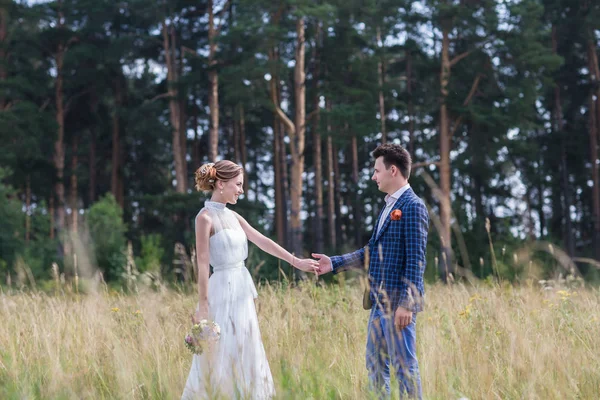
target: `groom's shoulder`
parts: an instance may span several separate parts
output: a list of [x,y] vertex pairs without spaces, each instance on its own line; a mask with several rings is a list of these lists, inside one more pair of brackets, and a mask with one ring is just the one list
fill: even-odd
[[427,208],[423,200],[413,192],[413,195],[408,199],[407,200],[404,207],[407,211],[410,210],[417,213],[423,213],[427,214]]
[[407,206],[425,206],[425,204],[423,200],[413,191],[411,191],[411,195],[407,200],[405,204]]

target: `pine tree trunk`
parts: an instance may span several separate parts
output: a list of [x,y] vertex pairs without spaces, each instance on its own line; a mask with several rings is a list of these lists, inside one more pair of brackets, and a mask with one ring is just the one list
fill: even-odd
[[[63,234],[66,227],[66,204],[64,178],[65,156],[65,147],[64,140],[66,112],[64,102],[64,94],[63,90],[64,82],[64,57],[68,47],[62,42],[58,44],[58,49],[54,55],[56,67],[55,98],[56,112],[56,118],[58,129],[56,141],[54,143],[53,163],[56,171],[56,178],[55,189],[56,199],[58,204],[53,204],[57,209],[57,220],[55,224],[56,231],[60,242],[59,247],[60,251],[64,253],[64,239]],[[57,4],[58,12],[58,27],[63,28],[65,19],[62,7],[62,0],[58,0]]]
[[[65,208],[66,204],[65,195],[64,175],[65,159],[64,135],[65,129],[65,115],[63,85],[63,73],[64,57],[66,49],[63,43],[58,44],[58,50],[55,55],[56,71],[55,95],[56,111],[56,120],[58,128],[57,137],[54,146],[53,162],[56,172],[55,194],[57,202],[56,206],[57,210],[57,219],[55,227],[60,239],[65,228],[66,217]],[[60,18],[62,21],[62,12],[60,12]],[[62,251],[64,249],[61,244]]]
[[385,64],[384,66],[383,44],[381,38],[381,30],[379,26],[376,28],[377,40],[377,45],[381,52],[379,61],[378,62],[378,74],[379,96],[379,111],[381,123],[382,143],[386,143],[387,141],[386,121],[385,102],[383,87],[385,78],[384,74]]
[[287,198],[286,194],[288,193],[287,180],[286,149],[284,138],[284,128],[277,108],[281,101],[278,73],[275,67],[278,60],[278,50],[274,46],[269,52],[269,60],[272,65],[270,87],[272,101],[275,106],[275,111],[273,117],[274,147],[275,187],[275,210],[276,230],[277,240],[280,245],[290,248],[289,243],[290,239],[287,215]]
[[[567,165],[566,142],[566,135],[564,129],[560,86],[555,82],[554,91],[554,108],[553,112],[554,122],[554,131],[562,138],[560,170],[561,180],[561,186],[563,197],[563,207],[565,211],[564,216],[564,230],[563,241],[565,244],[567,252],[573,258],[575,251],[575,239],[573,235],[572,220],[570,211],[571,205],[571,190],[569,182],[569,175]],[[552,44],[553,52],[558,55],[557,34],[557,29],[555,25],[552,28]]]
[[290,150],[292,158],[291,175],[291,224],[293,252],[297,255],[302,257],[303,251],[302,222],[300,216],[302,208],[302,193],[303,187],[302,176],[304,172],[305,125],[306,121],[305,106],[305,25],[303,18],[298,18],[296,25],[297,42],[295,54],[294,87],[295,107],[294,132],[290,136]]
[[[182,148],[185,144],[181,142],[181,114],[178,90],[176,86],[178,81],[178,74],[176,64],[176,58],[174,54],[174,49],[176,44],[174,41],[174,31],[169,35],[167,23],[163,20],[162,25],[163,44],[165,55],[167,70],[167,74],[169,101],[170,119],[172,131],[172,149],[175,167],[176,183],[176,189],[177,193],[186,193],[187,179],[185,171],[185,160],[183,156],[184,152]],[[175,30],[173,26],[170,26],[171,30]]]
[[537,178],[537,211],[540,224],[540,239],[544,239],[545,235],[546,223],[546,218],[544,210],[544,202],[545,198],[544,193],[544,174],[540,171],[543,171],[541,157],[540,158],[539,163],[540,167],[538,168],[539,172]]
[[409,133],[409,152],[414,160],[414,106],[412,92],[412,53],[408,51],[407,56],[406,68],[407,84],[408,101]]
[[25,225],[25,245],[28,246],[30,241],[31,235],[31,175],[27,173],[26,180],[26,188],[25,193],[26,207],[26,211],[25,218],[26,216]]
[[71,171],[70,188],[70,197],[71,219],[71,232],[75,234],[78,232],[78,180],[77,176],[78,160],[78,137],[74,136],[72,144]]
[[[187,89],[183,89],[177,92],[179,97],[180,123],[179,127],[180,137],[181,165],[183,180],[184,178],[184,190],[186,193],[189,185],[188,178],[187,147],[188,111],[188,96]],[[183,72],[184,59],[184,54],[183,50],[180,50],[180,59],[178,77],[181,77]],[[173,43],[175,43],[175,39],[174,35],[175,31],[174,28],[172,31]]]
[[55,222],[56,224],[55,215],[55,206],[54,193],[50,193],[49,204],[48,208],[49,207],[48,211],[50,219],[50,229],[49,236],[50,240],[54,240],[55,238]]
[[[558,129],[562,132],[563,140],[563,144],[561,147],[561,160],[560,164],[561,186],[561,190],[563,194],[563,207],[565,211],[564,220],[565,225],[564,228],[564,241],[568,255],[572,258],[575,254],[575,240],[573,232],[572,219],[570,210],[572,201],[571,187],[569,183],[569,176],[567,162],[566,142],[561,122]],[[558,88],[554,89],[558,91]],[[558,112],[561,112],[559,108]]]
[[[560,187],[560,182],[553,181],[550,186],[552,194],[551,199],[552,204],[551,208],[552,212],[549,228],[549,237],[561,237],[563,229],[564,212],[563,208],[562,195]],[[553,159],[548,166],[551,170],[559,171],[560,166],[560,159]]]
[[451,244],[451,206],[450,191],[451,187],[450,152],[450,134],[449,127],[450,123],[448,113],[446,101],[448,94],[448,87],[450,76],[450,70],[451,66],[449,56],[449,49],[450,43],[448,31],[444,28],[443,32],[442,47],[440,82],[441,89],[440,106],[440,191],[441,189],[440,208],[441,232],[440,231],[441,253],[439,260],[439,273],[442,280],[446,282],[449,273],[452,273]]
[[315,176],[314,180],[315,184],[315,201],[316,205],[315,220],[315,251],[321,254],[324,250],[324,232],[323,223],[324,217],[323,184],[322,146],[320,130],[319,126],[320,122],[319,102],[319,96],[316,94],[315,99],[316,112],[314,124],[313,141],[313,156],[315,167]]
[[[334,159],[333,148],[332,131],[330,121],[329,123],[330,118],[328,115],[327,124],[327,141],[326,156],[327,180],[326,178],[328,189],[328,210],[327,214],[328,226],[328,233],[329,245],[332,250],[336,249],[337,245],[336,236],[336,223],[335,214],[336,210],[335,203],[335,187],[334,176],[333,157]],[[332,108],[331,102],[328,98],[326,101],[326,108],[329,114]]]
[[353,184],[355,188],[354,192],[353,211],[354,237],[355,245],[358,249],[364,245],[362,238],[363,226],[362,219],[363,221],[361,206],[361,196],[358,189],[359,181],[358,152],[357,138],[353,135],[351,140],[352,152],[352,176]]
[[239,109],[240,116],[239,121],[240,137],[239,142],[240,140],[240,148],[241,162],[244,169],[245,178],[244,181],[244,191],[247,192],[248,188],[248,174],[246,170],[247,164],[247,160],[248,156],[246,142],[246,134],[245,115],[244,108],[241,103]]
[[319,46],[321,38],[321,25],[317,25],[316,42],[313,55],[314,68],[313,77],[314,94],[313,105],[315,113],[313,123],[313,160],[315,171],[314,184],[315,182],[315,198],[314,249],[317,253],[324,253],[324,238],[323,225],[324,215],[323,192],[323,176],[322,153],[322,143],[320,129],[320,89],[319,81],[321,77]]
[[528,238],[531,242],[536,240],[535,229],[535,221],[533,217],[533,208],[531,203],[532,193],[532,188],[527,186],[525,198],[526,199],[527,217],[526,225]]
[[468,128],[468,132],[470,141],[470,151],[473,155],[471,160],[472,164],[472,171],[471,176],[473,183],[474,198],[476,217],[478,221],[485,221],[486,216],[484,204],[484,189],[485,183],[480,171],[483,171],[485,160],[485,151],[482,147],[484,144],[478,133],[477,125],[475,123],[471,123]]
[[275,214],[276,228],[277,242],[282,245],[286,244],[286,236],[287,231],[286,224],[286,212],[282,175],[283,174],[282,169],[283,169],[281,153],[283,151],[280,141],[280,124],[277,116],[275,113],[273,127],[274,135],[273,143],[274,151],[274,172],[275,194]]
[[209,57],[208,59],[209,69],[208,73],[210,85],[209,101],[210,115],[209,144],[209,159],[211,163],[217,161],[218,151],[219,119],[218,74],[216,68],[216,54],[217,46],[215,41],[217,32],[215,26],[213,5],[213,0],[208,0],[209,26],[208,36],[209,42]]
[[122,153],[121,145],[120,122],[120,114],[123,101],[123,94],[120,79],[116,78],[114,87],[115,105],[112,120],[112,160],[111,183],[111,191],[117,203],[123,207],[123,200],[119,188],[120,188],[121,170],[121,151]]
[[[8,15],[8,11],[6,5],[2,4],[0,7],[0,82],[5,82],[7,78],[7,71],[6,67],[7,61],[7,50],[8,44],[7,35]],[[0,111],[6,109],[6,99],[3,97],[3,91],[0,95]]]
[[592,171],[592,180],[593,184],[592,189],[592,207],[593,229],[593,247],[595,250],[595,256],[597,260],[600,260],[600,199],[598,163],[598,122],[596,118],[595,108],[595,104],[592,93],[589,94],[589,133],[590,159]]
[[338,153],[336,146],[334,144],[333,149],[333,174],[335,193],[335,209],[336,223],[335,227],[336,231],[336,235],[340,243],[347,243],[347,236],[345,226],[345,222],[342,217],[342,213],[341,211],[344,204],[344,199],[342,195],[341,188],[341,179],[339,162]]
[[199,108],[194,101],[192,110],[193,114],[192,125],[193,123],[194,136],[193,151],[192,155],[193,159],[193,169],[195,170],[200,167],[199,144],[199,137],[198,132],[199,126],[198,122],[199,112]]
[[[290,141],[289,142],[292,162],[290,174],[291,176],[290,195],[291,203],[291,244],[292,252],[302,257],[303,249],[302,224],[300,216],[302,205],[302,196],[303,186],[302,177],[304,169],[305,125],[306,121],[305,106],[306,89],[305,86],[305,27],[304,20],[301,16],[296,23],[296,28],[297,42],[295,52],[294,87],[294,102],[295,110],[294,123],[290,119],[281,108],[277,98],[272,98],[277,113],[280,120],[284,123],[289,134]],[[299,273],[300,277],[305,277],[305,274]]]
[[588,56],[590,76],[593,86],[589,96],[589,128],[590,160],[592,171],[592,180],[593,184],[592,191],[592,206],[593,228],[593,247],[595,251],[595,258],[600,261],[600,187],[598,165],[598,139],[600,136],[600,96],[600,69],[598,60],[593,32],[591,30],[588,35]]
[[236,109],[231,109],[232,119],[232,135],[234,152],[233,161],[236,163],[241,163],[240,144],[240,122],[238,116],[236,116],[236,112],[239,107],[239,105],[234,108]]
[[90,136],[89,143],[88,165],[89,174],[88,201],[90,205],[93,204],[96,198],[97,173],[96,160],[96,129],[94,125],[91,125],[89,132]]
[[184,181],[184,190],[187,191],[188,187],[188,177],[187,154],[187,116],[186,107],[187,103],[185,100],[181,100],[180,103],[180,137],[181,163],[182,174]]

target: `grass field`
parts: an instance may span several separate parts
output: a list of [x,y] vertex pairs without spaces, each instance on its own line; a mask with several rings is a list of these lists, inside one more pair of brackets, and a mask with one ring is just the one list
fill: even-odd
[[[600,399],[600,292],[596,289],[541,289],[538,283],[521,286],[428,286],[426,311],[418,316],[418,351],[425,399]],[[105,291],[95,295],[27,293],[4,293],[0,295],[0,399],[176,399],[180,397],[192,360],[182,340],[196,301],[196,295],[167,291],[126,295]],[[280,399],[365,399],[367,376],[364,364],[367,312],[361,309],[361,290],[356,285],[320,287],[309,284],[296,288],[260,286],[258,305],[263,339]]]

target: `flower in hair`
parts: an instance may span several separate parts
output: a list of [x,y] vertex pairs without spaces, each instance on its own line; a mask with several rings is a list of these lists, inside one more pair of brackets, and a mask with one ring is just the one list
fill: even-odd
[[203,175],[206,175],[208,172],[210,167],[211,168],[216,164],[212,163],[208,163],[200,169],[200,173]]

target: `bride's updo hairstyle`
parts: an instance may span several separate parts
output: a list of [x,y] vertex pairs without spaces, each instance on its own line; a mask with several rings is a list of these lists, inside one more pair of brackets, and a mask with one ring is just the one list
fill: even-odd
[[228,160],[222,160],[215,163],[207,163],[198,168],[195,173],[195,186],[198,191],[215,191],[217,180],[227,181],[236,177],[243,171],[242,167]]

